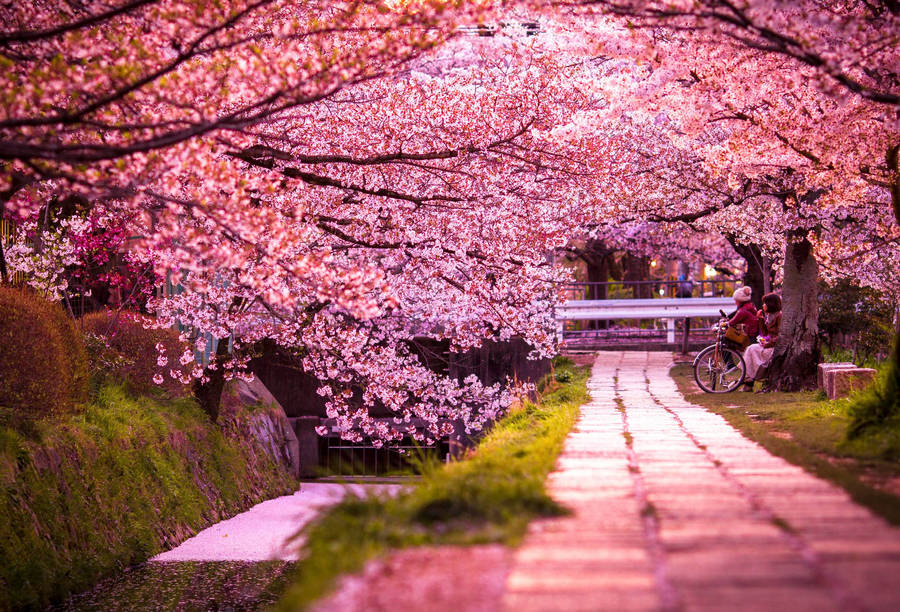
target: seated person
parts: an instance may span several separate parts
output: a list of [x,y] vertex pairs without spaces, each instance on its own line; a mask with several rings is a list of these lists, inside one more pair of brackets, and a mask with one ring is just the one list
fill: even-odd
[[752,289],[745,286],[736,290],[733,296],[737,309],[728,321],[728,325],[744,333],[749,337],[751,341],[756,338],[758,331],[758,319],[757,312],[751,301]]
[[777,294],[771,293],[763,297],[763,309],[758,314],[761,331],[757,344],[752,344],[745,350],[744,357],[746,371],[745,390],[752,390],[753,384],[768,364],[771,359],[779,333],[782,316],[781,310],[782,306],[781,299]]

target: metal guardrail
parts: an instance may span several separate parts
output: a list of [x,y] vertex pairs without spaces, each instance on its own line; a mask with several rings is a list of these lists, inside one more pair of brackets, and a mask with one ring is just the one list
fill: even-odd
[[[561,341],[572,340],[574,335],[571,330],[564,330],[565,322],[590,321],[617,321],[659,319],[665,320],[665,343],[675,344],[676,320],[682,320],[682,350],[687,351],[690,341],[690,319],[695,318],[708,319],[720,317],[722,311],[731,311],[734,307],[733,297],[700,297],[693,298],[620,299],[600,300],[570,300],[555,309],[554,316],[558,323],[558,336]],[[633,334],[634,328],[626,328],[616,333],[608,331],[604,334],[603,341],[614,341]],[[644,338],[649,339],[656,334],[643,334]]]
[[565,288],[567,299],[574,300],[609,299],[649,299],[672,298],[680,297],[686,293],[685,289],[690,288],[690,297],[720,297],[732,295],[739,284],[738,280],[701,280],[688,282],[689,287],[685,285],[685,281],[669,281],[648,280],[641,281],[580,282],[567,284]]
[[647,299],[587,300],[571,300],[555,309],[555,317],[558,321],[575,320],[659,319],[668,319],[698,317],[719,317],[719,310],[732,310],[735,302],[729,297],[708,297],[706,298],[669,298]]

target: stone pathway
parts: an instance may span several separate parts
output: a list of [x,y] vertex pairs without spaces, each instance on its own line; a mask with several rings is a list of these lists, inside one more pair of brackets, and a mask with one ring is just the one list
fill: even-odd
[[900,610],[900,532],[852,501],[844,491],[771,454],[743,436],[719,416],[684,401],[667,371],[671,361],[669,353],[599,353],[589,385],[591,395],[548,483],[553,497],[573,510],[573,516],[533,522],[522,546],[516,551],[504,601],[505,608],[517,612],[537,610],[787,610],[791,612],[838,610]]

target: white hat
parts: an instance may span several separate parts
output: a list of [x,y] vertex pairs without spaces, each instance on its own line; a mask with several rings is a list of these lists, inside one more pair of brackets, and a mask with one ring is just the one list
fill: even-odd
[[743,286],[735,291],[733,295],[734,301],[741,303],[750,301],[752,292],[751,287]]

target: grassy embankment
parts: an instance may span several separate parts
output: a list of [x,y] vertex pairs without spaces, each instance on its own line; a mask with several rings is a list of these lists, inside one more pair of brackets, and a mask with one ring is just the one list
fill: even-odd
[[298,564],[296,581],[283,598],[280,607],[286,610],[303,608],[332,589],[339,575],[360,570],[366,561],[393,549],[429,545],[464,545],[500,542],[512,545],[521,539],[531,518],[566,513],[546,493],[544,483],[577,416],[579,406],[587,400],[588,368],[576,368],[571,362],[561,361],[556,364],[555,372],[540,389],[542,393],[537,404],[527,401],[500,420],[468,457],[458,462],[426,465],[421,481],[412,489],[393,498],[350,499],[332,509],[305,532],[307,557]]
[[101,578],[171,547],[208,525],[243,511],[258,502],[296,489],[296,482],[260,448],[238,432],[238,421],[213,426],[192,399],[167,400],[129,395],[122,387],[105,383],[84,413],[37,421],[27,436],[10,427],[0,427],[0,483],[4,492],[0,507],[0,609],[38,608],[63,599],[66,595],[90,587]]
[[900,525],[900,420],[894,418],[874,427],[866,428],[850,439],[848,433],[863,395],[837,400],[826,400],[821,392],[771,393],[754,393],[736,392],[719,395],[703,393],[694,383],[690,364],[679,364],[670,371],[679,389],[688,401],[705,407],[723,416],[731,424],[774,454],[844,488],[853,499],[894,524]]

